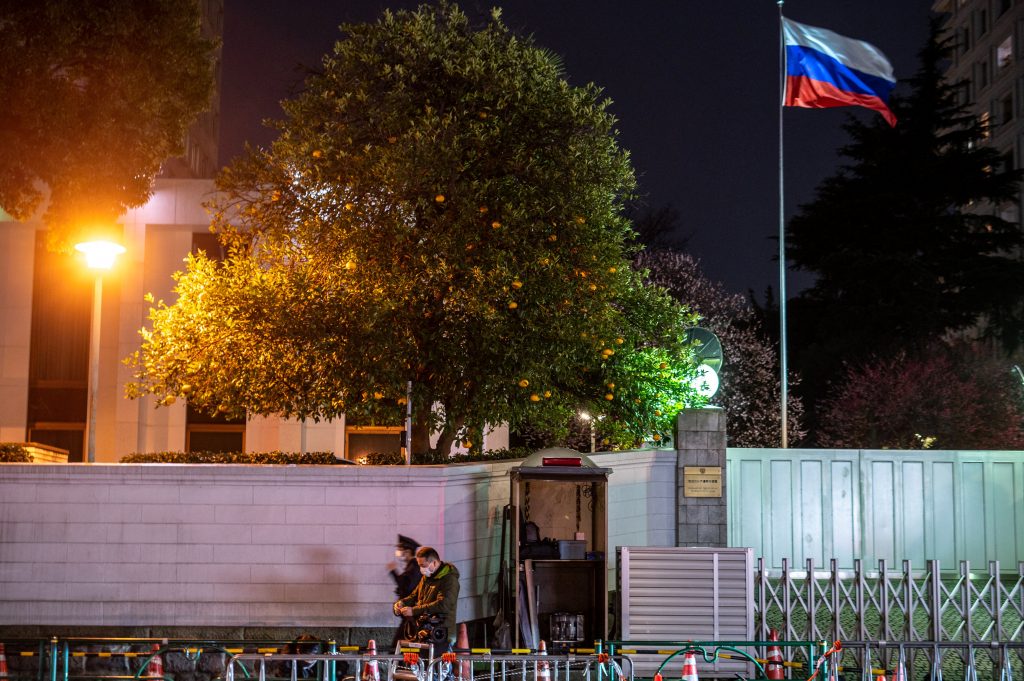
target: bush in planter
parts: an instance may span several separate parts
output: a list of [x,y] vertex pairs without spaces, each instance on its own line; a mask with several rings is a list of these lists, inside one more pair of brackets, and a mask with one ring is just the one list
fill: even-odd
[[0,462],[23,463],[28,463],[32,462],[32,457],[22,445],[15,443],[0,443]]
[[344,464],[349,462],[337,459],[331,452],[310,452],[304,453],[275,451],[267,452],[200,452],[161,452],[133,453],[121,458],[120,463],[235,464],[303,465],[327,465]]
[[[439,454],[421,453],[413,453],[411,464],[416,465],[443,464],[519,459],[531,455],[534,449],[518,447],[489,450],[481,454],[475,452],[463,455],[448,456]],[[403,456],[397,453],[374,453],[366,454],[365,465],[401,465],[405,463]]]

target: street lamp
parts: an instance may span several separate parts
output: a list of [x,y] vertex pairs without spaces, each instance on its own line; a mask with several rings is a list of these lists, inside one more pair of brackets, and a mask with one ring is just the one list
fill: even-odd
[[91,463],[95,462],[97,393],[99,374],[100,338],[102,310],[102,284],[103,272],[111,268],[117,256],[123,254],[126,250],[122,245],[113,242],[102,240],[96,240],[76,244],[75,249],[85,255],[88,267],[95,271],[94,295],[92,305],[92,317],[90,329],[90,365],[88,383],[87,428],[87,461]]
[[596,435],[594,427],[593,418],[587,411],[581,411],[578,416],[583,420],[588,422],[590,437],[590,452],[595,454],[596,448]]

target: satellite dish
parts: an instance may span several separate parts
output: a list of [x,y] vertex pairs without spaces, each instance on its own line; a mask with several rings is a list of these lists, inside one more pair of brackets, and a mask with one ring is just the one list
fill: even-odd
[[686,330],[686,340],[694,349],[694,353],[698,366],[697,375],[690,384],[703,397],[710,399],[717,391],[719,387],[718,373],[723,363],[723,355],[720,341],[715,334],[706,329],[699,327],[693,327]]
[[691,327],[685,331],[686,342],[693,346],[697,363],[706,365],[719,374],[723,361],[722,346],[717,336],[707,329],[700,327]]

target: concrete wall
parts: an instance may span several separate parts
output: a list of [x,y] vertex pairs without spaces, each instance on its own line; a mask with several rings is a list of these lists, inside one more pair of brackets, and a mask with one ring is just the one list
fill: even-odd
[[[166,465],[0,464],[0,625],[179,626],[287,626],[392,627],[393,585],[385,570],[398,531],[435,547],[462,572],[459,620],[490,616],[489,595],[496,585],[502,512],[509,495],[508,467],[519,462],[434,467]],[[674,545],[675,452],[657,451],[597,455],[594,462],[613,469],[609,493],[610,536],[612,545]]]

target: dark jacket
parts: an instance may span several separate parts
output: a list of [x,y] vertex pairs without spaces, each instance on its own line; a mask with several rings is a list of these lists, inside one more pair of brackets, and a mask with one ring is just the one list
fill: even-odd
[[443,562],[437,572],[429,577],[422,577],[413,592],[396,603],[396,608],[412,607],[414,618],[426,613],[443,615],[449,639],[453,640],[456,636],[457,616],[457,603],[460,589],[458,569],[452,564]]
[[406,565],[405,569],[400,573],[394,570],[389,571],[396,584],[395,594],[399,598],[403,598],[411,594],[417,585],[421,577],[419,567],[416,561],[412,559]]

